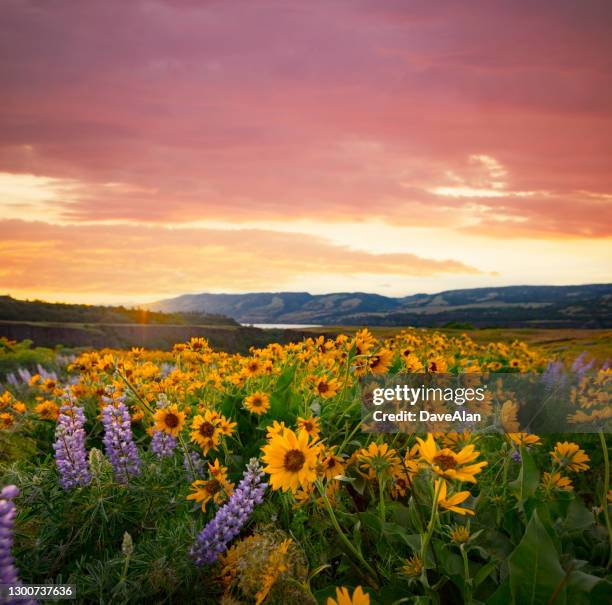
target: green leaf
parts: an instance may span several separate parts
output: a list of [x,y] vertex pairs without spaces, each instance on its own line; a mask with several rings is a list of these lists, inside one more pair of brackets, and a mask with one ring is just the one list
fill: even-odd
[[566,589],[562,584],[565,577],[565,572],[561,566],[555,546],[541,522],[538,513],[534,511],[523,538],[508,559],[510,585],[513,601],[522,605],[529,605],[548,604],[556,592],[554,604],[561,605],[566,601]]
[[497,561],[491,560],[479,569],[474,576],[473,581],[474,586],[477,587],[496,569],[498,565]]
[[521,504],[529,497],[535,493],[538,487],[540,478],[539,472],[532,457],[528,452],[526,448],[521,446],[521,469],[518,478],[509,484],[509,486]]
[[575,569],[569,576],[567,584],[567,594],[569,603],[573,605],[588,605],[592,603],[600,603],[609,602],[612,597],[612,583],[608,580],[591,575]]

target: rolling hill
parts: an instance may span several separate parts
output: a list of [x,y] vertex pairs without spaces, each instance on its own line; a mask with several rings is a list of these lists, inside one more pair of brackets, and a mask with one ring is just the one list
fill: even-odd
[[247,294],[188,294],[146,305],[150,310],[165,312],[224,314],[242,323],[398,326],[403,325],[440,327],[451,324],[470,324],[476,327],[612,328],[612,283],[574,286],[516,286],[455,290],[395,298],[361,292],[314,295],[304,292],[253,293]]

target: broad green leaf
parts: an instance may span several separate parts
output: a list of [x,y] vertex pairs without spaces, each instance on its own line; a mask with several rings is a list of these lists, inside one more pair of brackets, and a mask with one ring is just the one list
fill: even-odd
[[603,603],[612,601],[612,583],[608,580],[591,575],[575,569],[569,576],[567,584],[567,590],[568,602],[572,605],[589,605],[592,603]]
[[561,566],[555,546],[541,522],[538,513],[534,511],[523,538],[508,559],[510,585],[513,601],[521,605],[545,605],[551,602],[551,598],[556,594],[554,601],[555,605],[564,605],[566,598],[566,591],[563,583],[566,574]]

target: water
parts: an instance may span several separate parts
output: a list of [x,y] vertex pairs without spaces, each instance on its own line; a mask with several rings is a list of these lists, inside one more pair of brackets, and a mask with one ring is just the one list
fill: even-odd
[[293,329],[316,328],[323,326],[316,324],[278,324],[264,323],[260,324],[258,323],[252,324],[248,323],[244,323],[240,325],[247,327],[254,327],[264,329]]

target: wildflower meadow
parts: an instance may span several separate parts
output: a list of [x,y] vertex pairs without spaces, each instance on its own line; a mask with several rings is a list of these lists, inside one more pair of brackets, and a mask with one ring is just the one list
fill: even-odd
[[[216,351],[201,337],[175,346],[171,352],[139,349],[90,351],[47,359],[40,367],[7,372],[0,389],[0,584],[75,585],[77,603],[327,604],[582,604],[610,602],[612,543],[609,437],[600,423],[610,418],[609,391],[612,370],[585,357],[559,362],[520,342],[479,344],[467,337],[409,329],[380,340],[365,328],[349,336],[309,338],[289,345],[272,344],[244,355]],[[503,404],[499,431],[434,431],[417,434],[364,432],[362,424],[363,386],[371,375],[495,373],[536,373],[548,385],[589,370],[598,389],[573,390],[577,421],[595,426],[590,433],[538,434],[519,431],[520,408],[511,398]],[[4,349],[20,346],[4,339]]]

